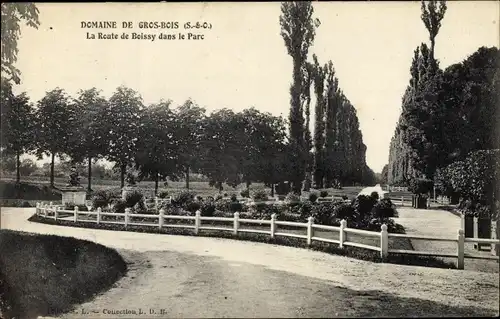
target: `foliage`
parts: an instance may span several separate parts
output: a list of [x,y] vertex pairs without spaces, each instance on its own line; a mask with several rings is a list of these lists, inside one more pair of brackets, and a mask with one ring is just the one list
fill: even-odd
[[18,50],[17,41],[19,40],[21,27],[20,22],[24,20],[27,26],[37,29],[40,24],[39,19],[39,11],[34,3],[9,3],[3,2],[1,5],[1,73],[5,73],[8,77],[8,81],[12,80],[16,84],[20,84],[20,72],[14,65],[17,60]]
[[249,189],[243,189],[240,193],[241,197],[246,198],[250,198],[250,193]]
[[135,206],[141,202],[144,202],[144,196],[140,191],[134,190],[132,191],[130,191],[125,194],[125,200],[127,207],[131,208]]
[[466,211],[476,207],[485,214],[496,215],[500,200],[500,192],[498,188],[500,177],[500,150],[497,149],[493,150],[480,150],[472,153],[463,161],[458,161],[448,166],[446,171],[454,191],[460,193],[463,202],[461,206]]
[[265,190],[255,190],[253,194],[253,200],[256,201],[266,201],[268,200],[268,196]]
[[135,165],[139,172],[139,178],[146,178],[144,177],[152,178],[155,182],[155,193],[157,193],[159,180],[165,180],[169,177],[174,180],[178,180],[178,138],[175,134],[178,132],[176,118],[174,113],[170,108],[170,101],[162,102],[158,104],[150,106],[141,113],[140,138],[141,142],[138,147],[135,159]]
[[36,140],[37,154],[39,158],[44,154],[51,155],[51,176],[50,185],[54,187],[54,177],[53,173],[54,159],[56,155],[61,155],[68,152],[71,147],[71,143],[73,132],[72,124],[76,122],[76,115],[74,107],[70,106],[70,99],[64,90],[57,88],[48,92],[38,103],[38,107],[36,111],[36,121],[35,128],[37,133]]
[[66,203],[64,207],[64,210],[74,210],[76,206],[77,208],[78,206],[78,210],[81,211],[88,211],[88,207],[85,205],[78,205],[70,204]]
[[295,193],[300,194],[301,190],[301,183],[304,177],[309,154],[309,147],[306,140],[309,128],[304,126],[303,103],[307,103],[308,110],[309,101],[304,101],[304,94],[309,89],[310,81],[310,76],[306,61],[309,49],[313,42],[315,35],[315,28],[319,26],[319,20],[312,18],[313,12],[313,8],[310,1],[283,2],[281,5],[281,13],[280,18],[281,34],[285,44],[288,54],[292,57],[293,65],[293,71],[292,82],[290,90],[290,113],[289,117],[290,127],[290,161],[291,171],[295,173],[292,177],[292,186]]
[[169,197],[169,192],[167,191],[163,191],[159,192],[157,196],[159,197],[157,198],[161,198],[164,199]]
[[183,172],[186,180],[186,188],[189,189],[189,182],[190,178],[189,174],[191,170],[198,171],[200,167],[200,160],[199,160],[203,153],[202,148],[202,140],[204,133],[205,114],[206,110],[198,105],[190,99],[177,108],[175,112],[176,122],[176,135],[178,150],[178,169]]
[[363,195],[359,195],[353,202],[352,204],[354,209],[361,220],[367,218],[365,217],[369,216],[373,208],[376,203],[375,199],[369,196]]
[[309,194],[309,201],[313,203],[317,201],[316,200],[318,199],[318,194],[313,192]]
[[196,194],[192,192],[188,191],[183,191],[175,196],[172,200],[172,204],[177,207],[182,207],[192,202],[194,202],[195,196]]
[[410,179],[410,184],[408,188],[408,190],[414,194],[427,194],[433,190],[434,184],[433,180],[426,179],[422,179],[415,178],[411,180]]
[[109,107],[106,120],[112,123],[108,136],[110,143],[107,152],[107,156],[108,160],[115,162],[121,171],[121,187],[124,187],[126,169],[128,165],[132,164],[138,150],[138,144],[140,133],[140,113],[143,108],[142,97],[134,90],[123,86],[118,87],[109,100]]
[[114,194],[111,192],[107,190],[100,190],[95,192],[94,192],[91,198],[92,204],[93,209],[101,208],[105,208],[110,204],[112,199],[115,198]]
[[390,199],[382,199],[376,203],[375,204],[372,209],[372,213],[373,217],[381,219],[386,219],[391,217],[395,217],[395,207],[392,203]]
[[125,209],[128,208],[127,202],[121,199],[117,199],[112,201],[112,207],[111,209],[113,213],[116,213],[121,214],[125,213]]
[[285,201],[291,203],[295,203],[300,202],[300,196],[292,192],[286,195]]
[[320,197],[324,198],[328,196],[328,191],[324,190],[323,190],[321,191],[320,192]]

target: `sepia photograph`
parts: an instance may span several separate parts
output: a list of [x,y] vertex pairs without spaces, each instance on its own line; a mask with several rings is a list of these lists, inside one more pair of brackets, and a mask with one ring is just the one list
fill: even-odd
[[93,318],[255,318],[499,317],[500,313],[500,1],[413,1],[164,2],[105,2],[87,3],[1,2],[0,175],[0,319]]

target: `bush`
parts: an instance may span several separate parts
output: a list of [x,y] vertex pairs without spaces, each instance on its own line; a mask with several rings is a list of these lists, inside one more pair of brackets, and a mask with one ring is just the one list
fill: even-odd
[[378,192],[375,192],[375,191],[371,193],[370,196],[375,202],[379,200],[379,196]]
[[138,203],[142,202],[140,201],[144,201],[144,195],[140,192],[136,190],[129,192],[126,193],[125,198],[125,202],[128,208],[132,208],[133,207],[137,204],[142,205]]
[[348,200],[348,196],[344,195],[342,195],[342,199],[344,200]]
[[291,189],[290,185],[289,183],[281,182],[280,182],[276,185],[275,190],[276,194],[279,195],[283,195],[283,196],[289,193]]
[[216,210],[216,207],[214,203],[212,202],[205,202],[207,203],[203,203],[200,208],[201,214],[202,216],[213,217]]
[[64,210],[74,210],[75,208],[75,206],[77,206],[79,211],[88,211],[88,209],[86,205],[75,205],[66,203],[64,207]]
[[254,219],[271,219],[271,215],[274,214],[279,215],[282,211],[279,207],[272,205],[271,205],[264,203],[260,203],[251,207],[250,212],[253,220]]
[[160,198],[164,199],[169,197],[169,195],[168,191],[162,191],[158,193],[157,197]]
[[374,218],[383,219],[389,218],[391,217],[395,217],[396,213],[395,208],[393,204],[390,199],[382,199],[374,205],[372,211],[372,215]]
[[172,201],[172,204],[177,207],[182,207],[191,202],[194,201],[195,195],[193,192],[187,191],[183,191],[177,195]]
[[243,198],[250,198],[250,191],[247,189],[245,189],[241,191],[240,194]]
[[314,222],[319,224],[326,225],[331,225],[333,224],[333,220],[332,218],[334,217],[332,203],[319,203],[314,205],[312,210],[311,215],[314,219]]
[[300,196],[292,192],[290,193],[288,193],[285,199],[286,202],[291,203],[296,203],[300,202]]
[[253,197],[254,201],[266,201],[268,200],[268,196],[265,190],[258,190],[253,193]]
[[340,220],[344,219],[347,220],[351,220],[355,219],[356,215],[356,212],[353,206],[349,203],[340,203],[342,204],[336,206],[333,212],[333,214],[336,218]]
[[105,208],[110,204],[113,197],[113,196],[112,192],[105,190],[101,190],[94,192],[91,199],[93,209],[101,208]]
[[193,213],[200,209],[201,208],[201,204],[195,201],[191,201],[193,202],[188,202],[183,205],[182,208],[183,209],[189,212]]
[[419,179],[415,178],[410,181],[410,185],[407,189],[414,194],[426,194],[432,191],[434,186],[434,182],[432,180],[426,179]]
[[114,200],[112,206],[112,212],[121,214],[124,213],[126,208],[128,207],[126,201],[119,199],[118,200]]
[[310,193],[309,196],[309,201],[313,203],[316,202],[317,198],[318,198],[318,194],[316,193]]
[[364,195],[360,195],[354,200],[353,205],[353,207],[356,212],[356,215],[361,219],[363,219],[370,215],[371,212],[376,202],[372,197]]
[[328,192],[326,190],[322,190],[320,193],[320,197],[322,197],[323,198],[328,196]]
[[237,202],[237,195],[233,193],[230,198],[232,202]]

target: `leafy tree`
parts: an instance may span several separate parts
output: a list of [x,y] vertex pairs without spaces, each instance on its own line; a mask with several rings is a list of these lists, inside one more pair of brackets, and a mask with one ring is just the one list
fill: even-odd
[[206,119],[204,139],[202,140],[204,153],[201,168],[202,173],[209,178],[209,185],[215,187],[222,192],[224,182],[233,187],[241,183],[241,171],[240,166],[243,150],[240,137],[242,134],[238,131],[242,129],[240,120],[233,111],[228,109],[224,109],[214,112]]
[[35,127],[37,133],[35,137],[36,139],[36,151],[39,158],[44,154],[51,156],[50,171],[50,186],[54,188],[54,163],[56,155],[63,156],[71,146],[69,138],[71,136],[71,132],[74,128],[70,125],[74,120],[72,111],[70,106],[71,102],[69,97],[63,89],[57,88],[48,92],[38,103],[38,107],[35,113],[36,122]]
[[383,167],[380,178],[380,183],[383,184],[387,184],[388,182],[388,164],[387,164]]
[[253,181],[259,181],[270,187],[273,194],[274,190],[274,184],[284,180],[282,162],[284,159],[283,155],[286,136],[286,131],[284,119],[280,117],[275,117],[268,113],[263,113],[253,108],[249,108],[236,115],[237,119],[241,124],[242,130],[237,129],[235,138],[241,141],[242,151],[240,151],[241,156],[241,162],[240,166],[244,181],[249,185]]
[[32,150],[36,147],[33,142],[34,136],[34,111],[32,106],[26,93],[15,96],[13,96],[8,100],[9,106],[6,108],[10,111],[5,115],[7,120],[4,127],[2,124],[2,138],[5,138],[5,149],[6,153],[10,153],[16,155],[16,182],[19,183],[21,174],[21,163],[20,156],[24,153]]
[[74,105],[74,111],[77,113],[74,130],[72,136],[72,147],[69,152],[74,161],[81,162],[86,158],[88,161],[87,171],[88,183],[87,187],[89,192],[93,190],[91,189],[92,171],[92,160],[96,160],[100,157],[106,155],[108,143],[109,122],[105,120],[108,107],[107,101],[95,87],[90,89],[80,91]]
[[142,98],[137,92],[130,88],[123,86],[119,86],[115,92],[109,100],[109,105],[106,120],[111,124],[108,137],[109,141],[109,150],[106,155],[110,161],[114,161],[120,170],[120,175],[121,187],[125,186],[125,176],[127,167],[133,163],[137,152],[139,140],[138,139],[140,132],[140,114],[143,108]]
[[293,189],[295,193],[300,194],[301,190],[301,183],[304,177],[308,153],[307,146],[304,139],[305,133],[303,109],[301,98],[307,85],[304,81],[304,74],[309,47],[312,45],[315,35],[315,28],[319,26],[319,20],[312,18],[313,12],[313,8],[310,1],[296,1],[294,2],[283,2],[281,5],[281,13],[280,18],[281,34],[284,40],[288,54],[292,57],[293,65],[293,81],[290,89],[291,99],[290,113],[289,117],[290,125],[290,144],[293,150],[290,155],[290,159],[295,175],[293,178]]
[[423,0],[421,2],[421,12],[422,10],[421,18],[425,26],[429,33],[429,38],[431,43],[430,54],[431,58],[434,60],[435,39],[438,33],[441,26],[441,22],[444,17],[447,8],[446,1],[439,1],[439,9],[436,1],[427,1],[427,5]]
[[139,146],[136,158],[136,167],[140,173],[140,178],[149,177],[155,181],[155,196],[158,192],[158,184],[160,179],[165,180],[168,176],[172,179],[177,179],[178,142],[176,134],[177,130],[174,113],[170,108],[171,101],[161,101],[160,103],[150,106],[143,111],[141,118],[141,125],[140,138],[141,142]]
[[327,65],[320,66],[317,56],[313,54],[314,67],[313,72],[314,90],[316,98],[315,115],[314,138],[314,174],[315,188],[323,188],[323,181],[325,174],[324,168],[325,164],[324,158],[325,154],[325,113],[326,109],[325,86],[325,79],[327,72]]
[[200,165],[201,157],[203,153],[201,148],[202,138],[204,134],[204,125],[206,116],[205,114],[206,110],[198,105],[190,99],[176,109],[175,113],[177,120],[177,130],[176,134],[178,142],[178,162],[179,168],[184,174],[186,185],[186,189],[189,189],[190,173],[191,170],[198,171]]
[[11,3],[1,2],[1,72],[7,76],[6,80],[10,81],[11,80],[17,84],[20,84],[20,72],[14,65],[17,60],[18,49],[17,44],[20,34],[20,22],[23,21],[29,26],[38,29],[39,24],[38,9],[34,3]]

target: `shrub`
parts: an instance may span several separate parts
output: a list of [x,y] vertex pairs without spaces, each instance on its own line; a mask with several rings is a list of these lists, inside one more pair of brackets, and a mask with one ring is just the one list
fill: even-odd
[[379,196],[378,192],[375,192],[375,191],[371,193],[370,196],[375,202],[379,200]]
[[356,211],[353,206],[349,203],[341,203],[334,208],[333,214],[337,219],[341,220],[343,219],[347,220],[351,220],[355,218],[356,216]]
[[313,203],[316,202],[317,198],[318,198],[318,194],[316,193],[310,193],[309,196],[309,201]]
[[286,202],[291,203],[296,203],[300,202],[300,196],[292,192],[289,193],[288,193],[285,199]]
[[290,184],[288,183],[282,182],[280,182],[276,185],[275,190],[276,194],[279,195],[285,195],[289,193],[291,189]]
[[419,179],[415,178],[410,181],[410,185],[407,189],[414,194],[424,194],[428,193],[433,190],[434,183],[432,180],[426,179]]
[[164,199],[169,197],[169,195],[168,191],[162,191],[156,196],[159,198],[160,198]]
[[360,219],[364,219],[365,217],[369,216],[372,210],[375,203],[375,201],[372,197],[364,195],[359,195],[353,202],[353,208],[355,209],[356,213],[356,214]]
[[183,209],[189,212],[193,213],[200,209],[201,207],[200,203],[199,203],[195,201],[191,201],[193,202],[188,202],[183,205],[182,208]]
[[220,195],[216,195],[215,197],[215,201],[219,201],[223,199],[223,196],[219,194]]
[[75,208],[75,206],[77,206],[79,211],[88,211],[88,209],[86,205],[75,205],[66,203],[64,207],[64,210],[74,210]]
[[112,212],[121,214],[124,213],[126,208],[128,207],[126,201],[119,199],[113,201]]
[[319,224],[326,225],[332,225],[333,210],[331,206],[331,203],[320,203],[315,205],[314,205],[312,210],[311,215],[314,219],[314,222]]
[[125,196],[125,200],[127,207],[131,208],[135,206],[142,201],[144,201],[144,195],[140,192],[136,190],[129,192],[127,192]]
[[91,200],[92,202],[92,206],[94,209],[107,207],[111,202],[112,197],[112,193],[108,191],[104,190],[99,190],[94,193]]
[[268,200],[268,196],[265,190],[256,190],[253,195],[253,199],[256,201],[266,201]]
[[342,195],[342,199],[344,200],[348,200],[348,196],[344,195]]
[[237,195],[233,193],[230,198],[232,202],[237,202]]
[[382,199],[374,205],[372,210],[372,214],[374,218],[383,219],[391,217],[395,217],[396,213],[394,206],[390,199]]
[[200,208],[201,214],[203,216],[211,217],[214,216],[214,212],[216,211],[216,207],[214,203],[212,202],[205,202],[207,203],[203,203]]
[[195,195],[193,192],[187,191],[183,191],[177,195],[172,201],[172,204],[177,207],[182,207],[186,205],[188,203],[194,201]]
[[197,197],[196,195],[196,200],[199,202],[203,202],[203,197],[199,195]]
[[322,197],[323,198],[328,196],[328,192],[326,190],[322,190],[320,193],[320,197]]
[[241,191],[240,194],[243,198],[250,198],[250,191],[247,189],[245,189]]
[[252,216],[252,219],[270,219],[272,214],[274,214],[278,215],[282,212],[280,208],[276,206],[267,204],[265,203],[259,203],[251,207],[250,212]]

